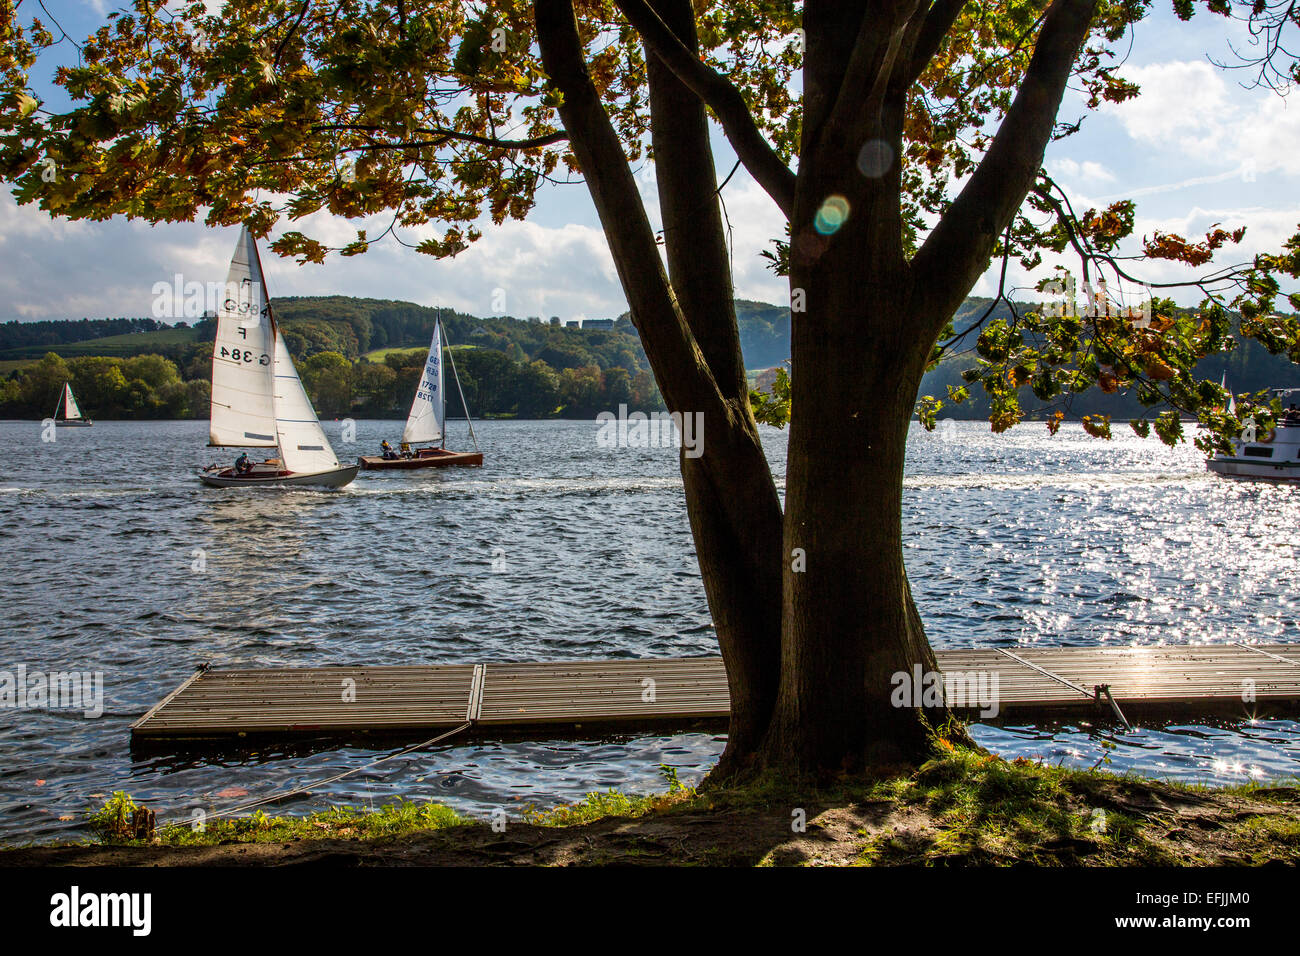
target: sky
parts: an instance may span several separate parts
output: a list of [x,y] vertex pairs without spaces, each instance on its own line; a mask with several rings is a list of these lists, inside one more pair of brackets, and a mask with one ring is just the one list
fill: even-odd
[[[1160,0],[1158,11],[1136,27],[1132,49],[1120,74],[1142,85],[1140,97],[1090,113],[1079,133],[1048,148],[1046,168],[1068,193],[1077,211],[1129,196],[1137,201],[1137,237],[1160,230],[1199,239],[1216,222],[1228,229],[1247,226],[1245,241],[1215,261],[1238,262],[1272,249],[1300,228],[1300,99],[1249,86],[1253,73],[1219,69],[1208,58],[1231,61],[1230,36],[1239,48],[1249,41],[1242,29],[1217,16],[1199,14],[1189,23],[1180,23]],[[528,221],[486,227],[484,237],[455,259],[437,261],[386,239],[364,255],[305,265],[263,253],[271,296],[339,294],[410,301],[474,313],[598,318],[620,315],[627,307],[592,203],[583,183],[545,187]],[[140,221],[74,222],[54,220],[34,206],[19,207],[5,187],[0,188],[0,321],[151,315],[158,282],[223,282],[238,230],[195,223],[150,225]],[[770,273],[759,253],[785,232],[777,207],[742,168],[721,193],[732,232],[735,296],[772,303],[787,301],[786,281]],[[109,0],[44,0],[70,34],[83,38],[115,7]],[[294,227],[329,244],[342,245],[366,225],[317,214]],[[1141,265],[1142,279],[1153,282],[1186,281],[1192,270],[1172,262]],[[1051,260],[1030,276],[1013,263],[1007,284],[1028,299],[1033,282],[1050,274]],[[653,223],[659,227],[652,166],[637,175]],[[714,137],[719,180],[727,175],[736,159],[720,134]],[[1059,117],[1069,122],[1084,113],[1082,96],[1069,92]],[[995,267],[979,281],[971,294],[993,295],[999,278]],[[1183,304],[1195,304],[1199,295],[1191,290],[1172,295]],[[1141,289],[1118,289],[1127,304],[1141,297]],[[54,62],[45,57],[39,67],[50,73]],[[407,242],[423,234],[407,231]]]

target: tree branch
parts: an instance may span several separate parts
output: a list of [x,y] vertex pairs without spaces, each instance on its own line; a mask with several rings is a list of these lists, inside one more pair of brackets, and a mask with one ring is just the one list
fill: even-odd
[[908,25],[912,20],[918,0],[910,0],[891,17],[881,17],[877,11],[868,10],[863,15],[838,93],[822,133],[829,131],[833,134],[855,139],[881,135],[882,110],[891,75],[906,38]]
[[788,219],[794,214],[795,175],[776,153],[760,132],[748,107],[736,86],[704,63],[684,45],[644,0],[615,0],[616,4],[641,37],[647,48],[657,57],[694,93],[713,110],[734,150],[754,178],[772,198]]
[[[523,140],[507,140],[439,128],[417,128],[415,132],[440,138],[436,141],[384,144],[377,144],[369,148],[386,148],[401,149],[441,145],[450,140],[463,141],[503,149],[533,149],[568,140],[567,132],[559,131]],[[386,132],[386,127],[360,124],[320,124],[312,127],[314,132],[335,131]]]
[[964,7],[967,0],[933,0],[926,12],[914,45],[903,69],[903,88],[909,87],[918,80],[939,49],[944,39]]
[[667,276],[646,212],[623,150],[623,146],[587,70],[571,0],[536,0],[534,7],[539,46],[545,71],[562,96],[559,112],[591,194],[636,325],[669,410],[703,412],[720,423],[727,419],[722,394],[685,320]]
[[[657,188],[669,276],[682,313],[725,397],[733,401],[747,401],[749,394],[736,320],[732,276],[722,210],[705,105],[652,51],[646,58],[652,140],[657,170]],[[693,51],[698,50],[698,37],[692,0],[652,0],[656,12],[683,45]]]
[[[1253,267],[1253,263],[1243,263],[1218,268],[1213,272],[1195,279],[1166,282],[1147,282],[1131,274],[1121,266],[1116,256],[1093,248],[1088,240],[1077,228],[1078,219],[1065,193],[1057,183],[1045,174],[1041,174],[1043,182],[1035,184],[1033,192],[1049,206],[1066,233],[1067,240],[1080,259],[1082,274],[1085,283],[1090,282],[1090,266],[1095,262],[1100,276],[1103,265],[1108,265],[1119,278],[1150,289],[1163,288],[1197,288],[1207,297],[1216,297],[1215,286],[1226,283],[1237,284]],[[1059,199],[1051,193],[1053,189],[1061,194]]]
[[987,265],[997,238],[1011,221],[1036,179],[1068,78],[1091,24],[1099,0],[1052,0],[1022,85],[989,149],[963,189],[929,235],[912,262],[917,289],[949,289],[956,298],[951,302],[935,302],[932,321],[944,323]]
[[311,0],[303,0],[302,7],[296,19],[276,48],[273,57],[273,65],[278,67],[280,59],[285,47],[294,35],[302,23],[305,16],[311,4]]

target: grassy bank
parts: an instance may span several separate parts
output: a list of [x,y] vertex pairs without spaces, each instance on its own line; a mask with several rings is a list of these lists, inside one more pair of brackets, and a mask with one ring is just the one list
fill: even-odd
[[1069,770],[1020,759],[1014,761],[958,749],[946,750],[915,772],[812,791],[796,791],[776,785],[701,792],[679,784],[669,770],[669,791],[641,798],[616,793],[592,794],[576,804],[514,816],[495,827],[432,803],[400,803],[371,810],[340,808],[303,817],[256,815],[231,821],[212,820],[201,833],[187,826],[160,827],[150,840],[129,837],[133,805],[121,794],[91,818],[99,841],[70,846],[17,848],[0,851],[0,865],[103,864],[170,865],[318,862],[342,865],[467,864],[879,865],[1256,865],[1269,862],[1300,863],[1300,791],[1288,786],[1218,789],[1191,787],[1098,771]]

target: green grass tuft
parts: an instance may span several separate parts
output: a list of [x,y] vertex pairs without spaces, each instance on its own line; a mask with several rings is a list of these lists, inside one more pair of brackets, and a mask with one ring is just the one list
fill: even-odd
[[89,815],[88,826],[100,842],[115,845],[138,845],[149,843],[173,846],[207,846],[230,842],[247,843],[285,842],[316,838],[371,839],[472,824],[476,822],[441,804],[403,800],[371,809],[339,806],[300,817],[269,816],[261,809],[248,816],[235,818],[196,819],[158,826],[150,840],[135,837],[131,823],[133,814],[139,807],[128,793],[115,792],[102,808]]

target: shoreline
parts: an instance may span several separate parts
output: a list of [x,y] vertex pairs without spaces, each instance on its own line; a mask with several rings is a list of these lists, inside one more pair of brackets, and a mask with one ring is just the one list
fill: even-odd
[[[40,866],[229,866],[312,863],[333,866],[462,866],[713,865],[750,866],[821,865],[1253,866],[1277,863],[1300,865],[1300,789],[1288,785],[1215,788],[1187,786],[1101,770],[1069,770],[1019,758],[1009,762],[990,754],[956,748],[941,739],[936,757],[917,769],[815,789],[796,789],[768,782],[744,788],[698,791],[680,784],[668,770],[668,792],[633,798],[611,791],[547,811],[525,811],[521,819],[470,820],[438,804],[394,804],[371,811],[337,809],[304,817],[251,816],[212,824],[201,833],[175,828],[145,840],[115,838],[106,832],[102,843],[0,847],[0,868]],[[98,813],[100,825],[130,827],[126,804]]]

